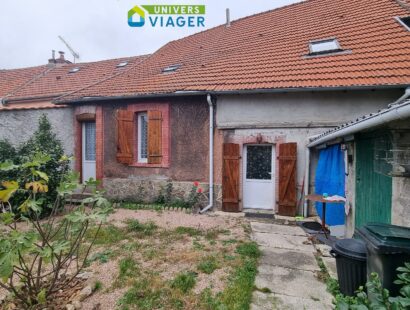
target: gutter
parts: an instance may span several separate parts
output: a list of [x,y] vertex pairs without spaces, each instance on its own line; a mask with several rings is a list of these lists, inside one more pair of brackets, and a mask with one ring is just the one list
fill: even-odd
[[262,94],[296,92],[316,92],[339,91],[371,90],[382,90],[406,88],[409,84],[399,84],[397,85],[374,85],[362,86],[340,87],[315,87],[293,88],[282,88],[262,89],[240,90],[218,91],[208,91],[204,90],[192,91],[177,91],[170,93],[158,93],[150,94],[130,95],[112,96],[108,97],[98,96],[83,97],[71,100],[54,100],[53,103],[58,104],[67,104],[72,103],[104,101],[134,99],[143,99],[167,97],[186,96],[198,96],[211,95],[215,96],[220,95],[234,95],[257,94]]
[[213,157],[214,139],[213,135],[214,131],[214,109],[212,99],[212,97],[209,93],[207,96],[207,100],[209,107],[209,204],[205,208],[200,211],[200,215],[204,213],[213,207],[213,186],[214,188],[213,179]]

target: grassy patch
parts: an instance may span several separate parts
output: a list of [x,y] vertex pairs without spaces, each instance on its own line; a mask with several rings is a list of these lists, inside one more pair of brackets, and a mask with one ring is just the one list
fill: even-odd
[[201,262],[197,265],[198,270],[204,273],[209,274],[213,273],[215,270],[219,268],[219,265],[215,256],[210,256],[203,258]]
[[202,234],[201,230],[195,228],[189,227],[180,226],[175,229],[175,232],[178,234],[192,236],[190,237],[198,236],[202,235]]
[[127,257],[128,258],[121,259],[119,263],[119,279],[122,280],[126,279],[128,277],[133,277],[137,275],[139,270],[137,263],[133,258]]
[[[95,241],[95,245],[108,245],[115,244],[125,239],[126,239],[126,234],[122,229],[117,227],[113,225],[105,225],[103,226],[102,226],[97,235]],[[95,235],[97,231],[98,227],[92,227],[87,233],[87,239],[91,241]]]
[[229,230],[221,229],[211,229],[207,231],[206,230],[205,237],[208,240],[213,240],[217,239],[220,234],[230,234],[230,232]]
[[103,287],[103,285],[101,281],[97,281],[94,283],[93,292],[95,292],[101,290]]
[[187,271],[188,272],[184,272],[180,273],[172,280],[171,285],[172,288],[177,289],[184,293],[188,292],[195,286],[197,274],[193,272]]
[[235,239],[230,239],[228,240],[223,240],[222,243],[223,246],[227,246],[231,244],[236,244],[238,241]]
[[111,257],[112,257],[113,253],[112,251],[108,249],[109,250],[104,250],[103,252],[99,252],[94,254],[88,259],[88,263],[91,263],[97,261],[101,263],[101,264],[106,263],[108,262]]
[[138,233],[139,235],[148,236],[152,236],[155,231],[158,228],[156,224],[153,222],[142,223],[135,219],[133,219],[127,221],[127,227],[128,231]]
[[254,258],[256,259],[260,257],[261,253],[261,252],[258,247],[258,245],[254,242],[247,242],[237,246],[236,251],[239,254],[250,258]]

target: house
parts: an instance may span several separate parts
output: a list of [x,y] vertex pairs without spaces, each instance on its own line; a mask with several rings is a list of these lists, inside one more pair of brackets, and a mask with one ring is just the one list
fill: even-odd
[[0,139],[8,139],[12,144],[17,145],[21,142],[26,141],[37,128],[39,115],[43,114],[47,115],[58,137],[62,141],[66,154],[74,154],[74,145],[73,108],[69,106],[52,104],[52,100],[60,96],[71,92],[121,72],[129,65],[141,60],[146,56],[141,56],[107,60],[94,62],[73,64],[65,59],[64,53],[60,52],[59,58],[52,57],[46,65],[28,68],[5,70],[0,70]]
[[[186,192],[192,181],[201,181],[211,198],[207,207],[217,206],[226,211],[240,211],[247,208],[267,209],[283,215],[313,212],[307,203],[303,204],[303,189],[313,189],[313,171],[306,175],[308,163],[305,149],[311,136],[336,127],[360,115],[387,108],[388,104],[398,99],[410,83],[409,51],[410,43],[409,12],[396,0],[341,0],[310,0],[237,20],[169,43],[142,61],[122,73],[54,100],[58,104],[74,106],[76,123],[76,154],[78,159],[84,146],[81,140],[81,122],[91,110],[95,112],[97,142],[96,175],[103,183],[110,197],[118,199],[134,199],[139,187],[144,189],[147,201],[154,199],[167,180],[171,180],[180,193]],[[81,172],[88,162],[77,160],[76,167]],[[313,156],[311,164],[318,160]]]
[[350,237],[354,232],[355,228],[359,228],[369,222],[378,222],[410,227],[410,100],[406,100],[410,95],[410,87],[403,99],[391,104],[387,108],[362,116],[312,139],[308,146],[314,153],[314,149],[335,145],[341,145],[346,159],[346,195],[347,199],[346,218],[346,235]]

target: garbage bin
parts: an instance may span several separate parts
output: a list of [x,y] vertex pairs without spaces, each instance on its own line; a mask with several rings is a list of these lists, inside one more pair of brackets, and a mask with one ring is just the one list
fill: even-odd
[[337,241],[332,248],[331,255],[336,258],[336,264],[339,283],[340,290],[344,295],[353,296],[360,286],[364,286],[366,282],[366,245],[362,240],[352,239],[342,239]]
[[393,283],[397,278],[397,268],[403,266],[405,262],[410,262],[410,228],[380,223],[370,223],[356,230],[356,234],[366,242],[367,252],[368,257],[367,262],[367,270],[368,276],[373,272],[377,272],[380,278],[383,287],[390,291],[391,296],[395,296],[399,295],[400,286]]

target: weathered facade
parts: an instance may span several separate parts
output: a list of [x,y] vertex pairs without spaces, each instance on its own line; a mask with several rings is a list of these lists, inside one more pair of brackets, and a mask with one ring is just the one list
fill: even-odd
[[74,141],[73,110],[70,106],[63,108],[46,109],[14,110],[0,110],[0,140],[6,139],[15,146],[16,146],[28,140],[38,128],[38,121],[41,115],[45,114],[49,120],[57,137],[62,143],[65,153],[70,156],[74,154]]

